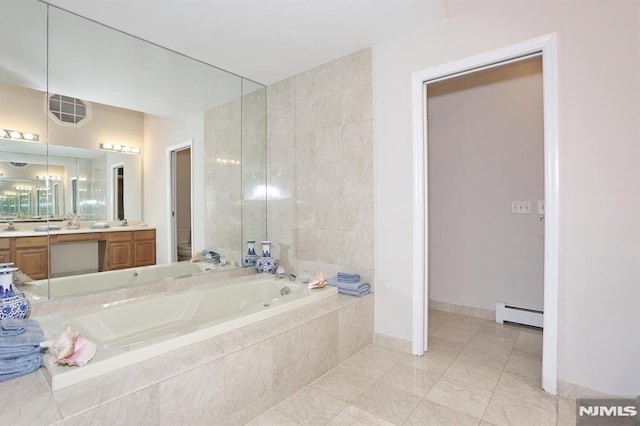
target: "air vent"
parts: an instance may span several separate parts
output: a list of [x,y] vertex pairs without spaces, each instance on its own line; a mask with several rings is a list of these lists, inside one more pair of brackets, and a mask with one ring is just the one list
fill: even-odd
[[57,94],[53,94],[48,97],[48,111],[50,116],[56,121],[61,124],[77,127],[84,125],[90,118],[90,104],[86,101],[71,97]]
[[14,167],[22,168],[28,166],[28,163],[20,162],[10,162],[10,164]]

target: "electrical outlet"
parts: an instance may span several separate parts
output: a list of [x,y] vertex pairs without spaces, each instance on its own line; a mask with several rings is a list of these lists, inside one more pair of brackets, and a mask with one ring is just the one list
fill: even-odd
[[511,212],[513,214],[531,214],[531,201],[512,201]]

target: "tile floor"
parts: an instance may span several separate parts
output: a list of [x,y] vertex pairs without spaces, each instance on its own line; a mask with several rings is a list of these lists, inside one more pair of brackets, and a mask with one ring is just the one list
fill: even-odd
[[542,333],[538,330],[518,326],[497,324],[491,321],[445,312],[432,310],[430,314],[430,351],[421,358],[374,344],[370,345],[315,381],[252,421],[248,425],[291,425],[304,424],[323,425],[485,425],[575,425],[575,401],[552,396],[541,390]]

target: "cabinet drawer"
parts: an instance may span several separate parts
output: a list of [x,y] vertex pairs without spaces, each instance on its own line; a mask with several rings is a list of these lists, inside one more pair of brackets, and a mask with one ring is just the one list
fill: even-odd
[[10,249],[10,238],[0,238],[0,250],[6,249]]
[[135,231],[135,240],[151,240],[155,239],[155,230],[146,230],[142,231]]
[[73,242],[96,241],[103,240],[106,238],[100,233],[81,233],[77,234],[65,234],[50,236],[52,244],[69,242]]
[[41,237],[16,237],[16,248],[40,247],[47,247],[47,239],[46,235]]
[[128,241],[132,241],[133,237],[132,232],[128,231],[123,231],[125,232],[110,232],[109,235],[109,241],[112,242]]

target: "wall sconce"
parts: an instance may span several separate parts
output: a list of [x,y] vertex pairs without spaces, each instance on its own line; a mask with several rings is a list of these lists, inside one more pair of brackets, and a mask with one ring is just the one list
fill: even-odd
[[101,143],[100,148],[104,150],[111,151],[126,153],[135,154],[140,154],[141,152],[140,148],[127,146],[126,145],[106,143]]
[[0,138],[3,139],[19,141],[38,142],[39,135],[28,132],[22,132],[13,130],[5,129],[0,129]]
[[38,180],[53,180],[58,181],[62,180],[62,177],[60,176],[40,176],[36,176],[37,181]]

